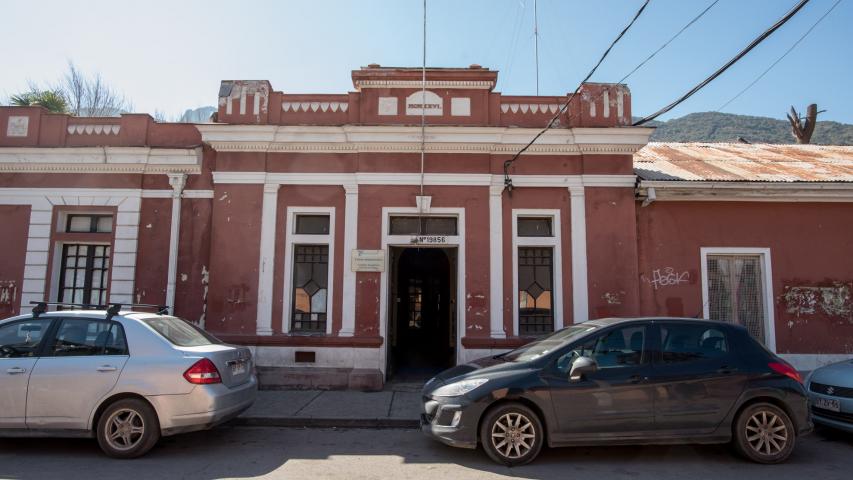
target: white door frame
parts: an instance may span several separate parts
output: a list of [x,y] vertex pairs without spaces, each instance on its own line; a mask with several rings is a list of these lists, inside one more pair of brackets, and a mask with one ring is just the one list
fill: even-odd
[[776,352],[775,323],[773,288],[773,278],[771,264],[771,255],[770,248],[740,247],[700,247],[700,252],[702,291],[703,317],[709,319],[709,303],[707,257],[715,255],[745,255],[760,256],[762,269],[761,268],[764,302],[764,322],[765,346],[774,353]]
[[[388,309],[389,301],[390,247],[415,247],[411,242],[412,235],[389,235],[389,220],[392,215],[411,215],[419,213],[419,209],[415,207],[383,207],[381,227],[382,231],[381,242],[381,247],[385,257],[386,268],[381,272],[380,291],[380,334],[383,338],[380,354],[380,370],[384,376],[386,374],[389,333],[389,313]],[[465,292],[465,208],[438,208],[432,207],[425,216],[457,216],[457,235],[442,235],[447,238],[447,243],[431,245],[430,247],[457,248],[457,290],[456,294],[457,302],[456,340],[455,357],[454,362],[458,363],[460,358],[465,358],[462,354],[462,345],[461,340],[465,330],[465,307],[466,303]]]

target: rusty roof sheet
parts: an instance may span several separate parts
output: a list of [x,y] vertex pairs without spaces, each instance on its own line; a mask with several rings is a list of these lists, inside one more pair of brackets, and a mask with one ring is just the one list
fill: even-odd
[[715,143],[653,143],[647,145],[634,155],[634,171],[642,180],[688,181],[763,182],[853,182],[853,146],[787,145],[769,144]]

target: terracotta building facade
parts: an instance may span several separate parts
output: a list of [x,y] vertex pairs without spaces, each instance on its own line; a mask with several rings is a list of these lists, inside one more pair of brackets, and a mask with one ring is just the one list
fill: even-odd
[[[81,118],[51,114],[41,108],[0,108],[0,231],[0,312],[5,316],[27,310],[33,300],[163,304],[229,342],[253,346],[262,380],[267,385],[379,389],[387,379],[419,375],[513,347],[574,322],[606,316],[659,315],[707,316],[743,323],[766,344],[804,367],[853,353],[853,321],[850,296],[853,267],[840,259],[853,248],[853,152],[841,148],[826,162],[837,167],[834,178],[755,182],[708,176],[699,181],[656,156],[644,159],[651,128],[631,127],[631,94],[623,84],[586,84],[566,112],[558,114],[567,97],[506,96],[494,91],[498,73],[485,68],[427,69],[424,92],[419,69],[370,66],[352,72],[354,91],[341,95],[277,93],[267,81],[223,81],[213,124],[159,124],[146,115],[123,115],[118,118]],[[556,125],[505,170],[505,163],[557,114]],[[674,146],[667,151],[676,160],[686,158]],[[692,164],[711,171],[701,157]],[[741,185],[720,193],[721,185]]]

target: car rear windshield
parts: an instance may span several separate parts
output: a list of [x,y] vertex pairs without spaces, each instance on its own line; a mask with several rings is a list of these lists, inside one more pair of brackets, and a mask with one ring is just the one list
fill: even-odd
[[599,327],[592,325],[587,325],[579,324],[562,329],[536,341],[532,342],[512,351],[508,352],[502,356],[503,359],[514,362],[522,362],[534,360],[543,356],[565,345],[569,342],[588,332],[589,332]]
[[148,325],[173,344],[177,346],[187,347],[200,346],[215,344],[222,344],[220,340],[196,326],[180,318],[169,316],[161,316],[154,318],[149,318],[142,320]]

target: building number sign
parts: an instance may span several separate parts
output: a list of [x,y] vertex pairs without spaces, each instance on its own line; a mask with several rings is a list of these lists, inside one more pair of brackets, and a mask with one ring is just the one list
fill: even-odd
[[448,244],[447,236],[437,235],[421,235],[419,236],[413,236],[411,240],[412,244],[426,245],[441,244]]

